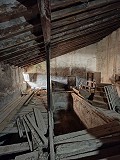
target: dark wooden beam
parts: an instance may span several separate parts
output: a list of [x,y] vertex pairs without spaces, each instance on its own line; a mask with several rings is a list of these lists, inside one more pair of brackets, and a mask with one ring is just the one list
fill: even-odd
[[[90,35],[87,35],[83,37],[78,37],[75,39],[71,39],[71,40],[56,44],[55,46],[52,46],[52,58],[55,54],[56,56],[60,56],[60,55],[68,53],[77,49],[80,49],[81,48],[97,42],[101,40],[106,36],[110,34],[113,30],[113,28],[111,29],[112,28],[108,28],[107,32],[106,30],[102,30],[95,33],[91,33]],[[115,29],[119,26],[114,26],[114,30],[117,30]],[[58,51],[59,49],[59,53]]]
[[28,40],[25,40],[19,43],[15,42],[17,43],[14,45],[12,45],[8,47],[6,47],[0,50],[0,54],[7,52],[10,52],[11,49],[14,50],[17,48],[18,48],[22,45],[26,45],[24,44],[34,41],[32,40],[38,41],[39,39],[39,42],[43,41],[43,35],[41,35],[37,37],[33,36],[34,35],[29,35],[29,36],[25,38]]
[[72,5],[76,5],[80,3],[85,3],[89,1],[87,0],[65,0],[63,1],[51,1],[51,9],[52,11],[57,10],[64,8],[66,8]]
[[103,1],[99,0],[95,0],[93,1],[89,1],[89,3],[87,3],[79,5],[74,6],[69,8],[67,8],[53,12],[52,11],[51,19],[52,17],[52,21],[56,21],[55,20],[70,16],[83,12],[93,9],[102,7],[111,3],[119,2],[119,0],[101,0]]
[[39,60],[35,60],[28,63],[24,64],[18,67],[20,67],[24,68],[30,66],[35,65],[44,61],[46,60],[43,58],[41,60],[37,59]]
[[18,55],[23,55],[25,51],[26,53],[29,49],[29,51],[33,49],[37,48],[41,50],[42,49],[44,49],[44,44],[42,43],[37,43],[37,44],[30,46],[27,47],[22,49],[19,51],[12,52],[8,54],[9,53],[0,55],[0,61],[8,60],[8,59],[12,57],[16,57]]
[[20,5],[18,4],[17,6],[15,5],[14,9],[11,10],[6,12],[7,11],[5,11],[1,13],[0,14],[0,22],[11,21],[9,20],[24,16],[26,19],[27,20],[31,19],[39,13],[37,4],[33,6],[28,9],[25,7],[22,6],[24,5]]
[[37,60],[42,61],[40,60],[44,58],[45,60],[45,56],[37,56],[33,58],[22,62],[13,64],[13,65],[18,66],[22,66],[26,64],[30,63],[34,61],[39,61]]
[[58,33],[64,32],[69,30],[84,26],[84,25],[88,25],[93,23],[97,21],[100,21],[101,19],[101,21],[107,18],[109,19],[110,18],[114,16],[115,16],[115,19],[120,13],[120,8],[116,9],[113,10],[99,15],[87,18],[87,19],[82,20],[72,23],[68,24],[64,26],[59,27],[54,29],[52,29],[52,36]]
[[41,19],[41,23],[43,32],[44,42],[46,43],[50,43],[50,40],[51,36],[50,38],[51,32],[51,15],[50,11],[51,13],[50,2],[49,0],[38,0],[38,6],[40,13]]
[[6,60],[3,61],[6,63],[12,61],[14,61],[21,58],[32,55],[36,52],[40,53],[44,52],[44,48],[42,52],[42,50],[39,49],[41,48],[35,48],[33,49],[29,50],[31,51],[24,52],[21,54],[19,54],[10,58]]
[[102,30],[106,30],[107,32],[108,28],[114,28],[112,27],[118,25],[116,26],[120,27],[119,19],[113,19],[113,20],[109,22],[110,21],[101,23],[100,22],[96,25],[91,26],[87,26],[89,27],[85,29],[83,27],[83,30],[80,30],[80,28],[71,30],[66,32],[65,31],[65,35],[63,34],[58,34],[60,35],[56,38],[52,39],[52,43],[56,43],[55,44],[60,42],[75,38],[76,37],[85,36],[90,34],[91,33],[97,33],[95,32]]
[[106,14],[107,12],[114,11],[120,9],[120,2],[115,3],[111,4],[110,4],[106,6],[104,6],[101,8],[93,9],[95,10],[90,10],[86,12],[81,13],[76,15],[61,19],[58,21],[53,21],[52,24],[52,29],[57,28],[68,25],[72,23],[79,22],[86,19],[90,19],[92,17],[98,16],[102,14]]
[[43,53],[39,55],[37,54],[35,54],[31,56],[27,57],[23,59],[24,58],[21,58],[15,61],[10,62],[11,65],[17,65],[29,62],[29,61],[34,60],[38,58],[45,58],[45,56],[46,58],[45,53]]
[[42,34],[42,30],[40,30],[41,26],[41,24],[38,24],[34,26],[32,25],[26,25],[19,28],[21,29],[16,28],[18,27],[15,28],[13,27],[5,29],[8,31],[2,30],[0,31],[1,33],[0,40],[4,40],[5,39],[10,38],[17,35],[30,31],[32,33],[36,32],[41,31],[41,36]]
[[35,41],[31,41],[31,42],[26,43],[22,45],[18,46],[15,48],[10,49],[4,52],[2,52],[0,53],[0,57],[14,53],[18,52],[16,53],[18,53],[22,51],[26,48],[30,47],[34,45],[35,45],[39,44]]
[[22,55],[23,56],[19,55],[15,57],[13,57],[8,60],[4,61],[4,63],[18,62],[16,61],[20,60],[24,61],[24,59],[31,57],[33,57],[37,55],[41,55],[45,54],[45,50],[41,51],[37,49],[35,49],[35,50],[27,52],[26,52]]

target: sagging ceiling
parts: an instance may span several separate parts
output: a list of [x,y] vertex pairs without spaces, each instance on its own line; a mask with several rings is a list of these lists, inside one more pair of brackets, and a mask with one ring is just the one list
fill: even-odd
[[[120,27],[120,1],[118,0],[51,0],[51,58],[53,58],[61,55],[89,45],[99,41],[109,34],[115,30]],[[40,12],[38,8],[37,0],[0,0],[0,62],[2,61],[7,64],[14,65],[19,67],[23,67],[39,63],[46,59],[45,48],[40,16]]]

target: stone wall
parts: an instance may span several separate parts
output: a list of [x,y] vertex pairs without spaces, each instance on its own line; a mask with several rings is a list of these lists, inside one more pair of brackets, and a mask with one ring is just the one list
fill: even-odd
[[23,80],[22,71],[24,71],[20,68],[12,66],[6,65],[2,63],[0,63],[0,108],[4,107],[7,104],[12,100],[13,100],[21,94],[21,91],[25,90],[27,88],[23,87]]

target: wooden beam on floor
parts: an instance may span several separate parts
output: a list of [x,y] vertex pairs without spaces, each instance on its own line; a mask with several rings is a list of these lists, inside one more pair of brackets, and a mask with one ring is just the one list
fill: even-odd
[[29,147],[28,142],[25,142],[23,143],[14,144],[10,145],[0,146],[0,156],[9,154],[18,153],[26,151],[29,151]]

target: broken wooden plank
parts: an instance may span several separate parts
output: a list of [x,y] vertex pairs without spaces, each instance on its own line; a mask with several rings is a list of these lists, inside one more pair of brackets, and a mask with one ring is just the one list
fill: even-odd
[[38,160],[39,156],[39,152],[38,151],[34,151],[34,152],[23,154],[15,157],[15,160]]
[[48,144],[48,141],[46,137],[44,136],[43,132],[40,131],[40,130],[34,122],[29,115],[26,115],[27,119],[28,119],[32,126],[40,137],[45,146],[49,145]]
[[40,127],[38,128],[44,132],[45,135],[47,131],[47,130],[43,117],[39,109],[37,108],[32,109],[34,110],[35,117],[37,124],[37,126]]
[[30,101],[33,97],[35,93],[36,92],[31,92],[31,93],[28,99],[25,103],[24,105],[27,106]]
[[29,147],[28,142],[23,142],[25,143],[11,144],[13,145],[0,146],[0,156],[9,154],[18,153],[26,151],[29,151]]
[[[29,122],[27,118],[24,116],[24,119],[31,132],[32,136],[34,139],[33,143],[37,145],[37,147],[38,147],[42,146],[43,148],[42,142],[38,135],[32,126]],[[32,146],[35,147],[35,146],[36,145]]]
[[20,118],[18,117],[16,122],[17,124],[19,134],[20,138],[23,137],[23,132],[20,120]]
[[33,151],[32,143],[31,143],[28,133],[26,125],[24,119],[22,119],[23,124],[26,134],[28,142],[30,149],[30,151]]

